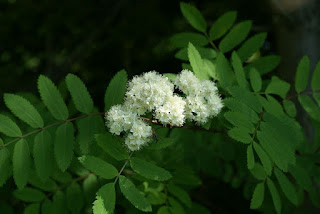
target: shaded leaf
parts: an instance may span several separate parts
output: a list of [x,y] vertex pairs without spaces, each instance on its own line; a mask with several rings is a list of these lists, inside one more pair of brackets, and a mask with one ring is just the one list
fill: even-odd
[[[98,214],[103,213],[112,214],[114,210],[115,206],[116,197],[115,188],[113,183],[108,183],[101,187],[97,193],[97,198],[93,205],[94,214],[100,213]],[[103,206],[102,208],[101,206],[101,202]]]
[[93,108],[93,101],[85,85],[80,78],[73,74],[68,74],[66,78],[66,83],[72,97],[72,99],[76,107],[80,112],[88,114],[92,112]]
[[294,186],[289,180],[286,176],[286,175],[282,173],[279,169],[275,168],[275,170],[274,172],[277,179],[284,194],[290,202],[297,206],[298,204],[298,199],[296,190]]
[[190,197],[188,193],[189,192],[187,192],[183,189],[178,186],[177,186],[173,184],[169,184],[168,186],[168,190],[171,194],[177,198],[188,207],[190,208],[192,204],[191,198]]
[[99,158],[92,156],[83,156],[79,158],[79,160],[84,166],[86,168],[93,172],[97,175],[102,177],[106,179],[111,179],[118,175],[118,170],[112,165]]
[[99,134],[95,135],[95,138],[99,146],[112,157],[116,159],[117,160],[123,160],[127,159],[129,155],[126,148],[123,145],[123,139],[119,137],[115,136],[110,133],[105,133],[103,134]]
[[210,29],[209,34],[210,39],[213,40],[219,39],[221,37],[230,29],[235,21],[237,16],[237,12],[235,11],[230,11],[228,12],[227,12],[222,15],[215,21]]
[[320,110],[319,108],[313,100],[307,95],[300,95],[299,94],[298,99],[300,103],[304,109],[308,114],[311,118],[317,121],[320,121]]
[[254,68],[262,75],[266,74],[272,71],[279,65],[280,61],[280,56],[273,55],[269,55],[260,58],[247,65],[244,69],[245,69],[246,73],[250,71],[251,68]]
[[125,70],[121,70],[113,77],[109,84],[105,93],[104,101],[106,113],[113,105],[120,104],[123,102],[123,98],[124,98],[127,87],[127,74]]
[[69,166],[71,162],[73,156],[74,138],[74,128],[72,122],[68,122],[61,125],[57,128],[56,133],[54,147],[54,151],[55,159],[59,168],[63,171],[65,171]]
[[37,173],[42,180],[42,181],[46,181],[53,171],[54,164],[53,147],[52,140],[51,136],[49,132],[45,130],[44,130],[39,133],[36,136],[34,140],[33,152],[35,169]]
[[151,212],[152,210],[151,204],[149,202],[139,191],[131,181],[125,177],[120,175],[119,178],[119,183],[120,189],[121,191],[128,200],[129,201],[138,209],[145,212]]
[[250,78],[250,82],[253,90],[255,91],[253,92],[259,92],[261,90],[262,84],[262,80],[260,75],[258,71],[254,68],[252,68],[251,70],[250,68],[250,72],[249,74]]
[[260,146],[260,145],[254,142],[253,141],[253,146],[263,166],[268,175],[271,176],[272,172],[272,164],[268,156],[265,152]]
[[288,100],[283,100],[283,106],[287,114],[291,117],[295,117],[297,113],[297,111],[295,105],[292,101]]
[[29,101],[22,97],[17,95],[11,94],[6,94],[8,93],[4,94],[4,101],[6,105],[10,110],[13,114],[23,121],[27,123],[29,125],[34,128],[39,128],[43,127],[44,123],[39,113]]
[[260,208],[263,202],[264,198],[264,182],[260,183],[259,182],[256,186],[252,196],[250,207],[251,209],[255,209]]
[[265,92],[268,94],[274,94],[278,95],[282,98],[285,98],[290,88],[290,84],[286,82],[275,76],[272,76],[272,77],[271,81],[267,87]]
[[206,28],[207,26],[206,22],[200,11],[196,8],[188,3],[180,2],[180,9],[184,17],[185,17],[192,27],[201,32],[206,32]]
[[231,29],[229,33],[220,41],[219,46],[220,51],[223,53],[227,52],[233,49],[238,45],[246,38],[250,31],[252,24],[252,22],[250,21],[245,21],[241,22]]
[[271,179],[267,178],[267,185],[269,189],[270,193],[272,197],[273,203],[275,207],[275,209],[277,213],[281,213],[281,202],[280,197],[278,191],[273,182]]
[[44,104],[45,104],[49,111],[55,119],[60,120],[66,120],[69,116],[68,109],[59,91],[52,81],[48,78],[42,75],[40,75],[38,79],[38,89],[42,100]]
[[18,190],[13,191],[13,195],[18,199],[27,202],[38,202],[42,201],[45,197],[45,194],[42,192],[36,189],[31,188],[29,187],[25,187],[25,188]]
[[228,132],[228,134],[231,138],[235,140],[243,143],[248,144],[250,143],[252,139],[250,135],[247,131],[247,130],[243,128],[236,127],[231,129]]
[[198,33],[190,32],[182,32],[184,33],[179,33],[175,34],[170,38],[170,42],[174,44],[175,47],[179,48],[183,48],[188,46],[189,42],[195,45],[196,46],[204,46],[208,44],[209,43],[207,39],[204,35]]
[[242,65],[242,63],[237,53],[234,51],[232,54],[232,63],[234,70],[237,82],[240,87],[246,88],[248,87],[248,83],[246,79],[244,71]]
[[130,164],[133,170],[139,174],[149,179],[160,181],[164,181],[169,179],[172,177],[170,173],[166,170],[155,165],[154,164],[135,157],[134,157],[130,159]]
[[237,51],[237,52],[239,56],[243,63],[245,61],[261,48],[267,36],[267,34],[265,33],[260,33],[251,37],[246,41],[244,43]]
[[27,183],[30,171],[31,161],[29,147],[27,141],[23,139],[20,139],[15,145],[13,155],[13,176],[16,184],[19,189],[23,189]]
[[308,57],[306,56],[304,56],[300,61],[298,66],[297,69],[295,79],[295,88],[296,92],[300,93],[301,92],[305,90],[307,86],[308,82],[309,75],[310,69],[310,61]]
[[248,146],[247,149],[247,165],[248,169],[253,169],[255,165],[255,160],[252,147],[252,144]]
[[22,133],[20,129],[16,124],[15,122],[14,122],[8,117],[4,115],[0,114],[0,122],[1,120],[0,127],[0,132],[1,132],[6,135],[10,137],[18,137],[22,136]]

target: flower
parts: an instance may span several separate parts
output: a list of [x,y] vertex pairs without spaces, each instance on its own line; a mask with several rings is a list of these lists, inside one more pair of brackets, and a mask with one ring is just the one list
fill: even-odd
[[185,120],[185,114],[184,114],[186,102],[180,97],[176,95],[167,98],[165,104],[157,108],[155,111],[154,117],[160,121],[164,125],[168,124],[176,126],[181,126],[184,124]]
[[151,71],[146,73],[141,76],[135,77],[129,82],[125,100],[124,105],[128,108],[135,112],[139,115],[143,115],[147,112],[150,112],[156,108],[164,104],[165,101],[168,97],[173,95],[174,87],[173,83],[166,77],[163,76],[154,71]]
[[[142,120],[140,116],[149,112],[153,113],[154,118],[164,125],[181,126],[184,124],[186,119],[194,121],[198,124],[202,124],[207,122],[209,118],[216,116],[221,110],[223,106],[222,101],[218,93],[218,90],[214,82],[207,80],[199,80],[190,70],[184,70],[175,78],[175,85],[167,78],[154,71],[151,71],[139,76],[134,77],[128,84],[128,88],[125,96],[125,100],[123,104],[113,106],[106,114],[106,125],[113,134],[118,135],[125,134],[125,144],[129,150],[134,151],[139,150],[151,140],[152,136],[152,127]],[[182,91],[187,97],[183,97],[173,93],[175,86]]]

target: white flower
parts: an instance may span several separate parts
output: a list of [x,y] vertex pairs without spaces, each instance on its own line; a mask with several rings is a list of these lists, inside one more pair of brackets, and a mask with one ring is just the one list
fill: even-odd
[[136,136],[131,133],[130,133],[126,136],[125,140],[125,144],[128,148],[131,151],[135,151],[140,149],[146,144],[150,141],[150,138],[147,138]]
[[134,122],[130,131],[131,132],[133,136],[141,138],[148,138],[152,136],[152,130],[151,126],[148,125],[140,119],[135,121]]
[[111,133],[118,135],[120,135],[121,132],[130,130],[132,126],[135,121],[139,120],[139,119],[136,113],[127,110],[124,106],[120,105],[115,105],[107,112],[105,117],[107,122],[106,123],[107,127],[109,128]]
[[157,108],[154,115],[156,119],[158,119],[163,125],[169,124],[177,126],[181,126],[184,124],[185,120],[185,116],[184,114],[186,102],[180,97],[176,95],[170,97],[168,97],[164,105]]
[[176,77],[175,81],[175,85],[183,92],[187,95],[192,95],[196,94],[199,90],[201,86],[201,82],[194,74],[194,73],[188,70],[182,70],[180,74]]
[[150,71],[152,72],[148,72],[141,76],[135,77],[129,82],[124,105],[128,108],[135,112],[139,115],[142,115],[153,110],[159,106],[163,105],[168,96],[173,96],[174,86],[168,78],[161,75],[154,71]]
[[188,96],[186,99],[186,116],[187,118],[197,122],[198,124],[205,123],[207,122],[209,115],[210,117],[209,111],[205,102],[204,98],[199,96]]

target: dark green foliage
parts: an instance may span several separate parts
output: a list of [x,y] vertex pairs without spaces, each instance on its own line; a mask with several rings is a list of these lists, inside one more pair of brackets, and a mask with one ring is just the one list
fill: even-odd
[[[196,196],[203,194],[209,179],[218,188],[224,185],[243,193],[247,208],[256,209],[268,213],[294,212],[296,208],[302,206],[303,201],[311,201],[316,207],[320,205],[318,184],[319,174],[319,137],[315,136],[315,144],[311,145],[303,127],[295,119],[299,103],[313,122],[317,134],[320,118],[320,62],[315,68],[312,75],[309,75],[310,63],[307,57],[303,58],[297,68],[294,94],[290,94],[291,84],[270,73],[279,65],[280,57],[273,55],[257,56],[266,38],[266,33],[250,34],[252,22],[236,20],[237,12],[227,12],[218,18],[209,29],[203,16],[197,8],[189,4],[182,2],[180,6],[183,15],[196,32],[182,32],[170,37],[171,49],[177,51],[175,57],[184,61],[183,68],[192,70],[200,80],[214,80],[223,97],[224,109],[218,116],[201,125],[188,122],[182,127],[168,126],[164,127],[157,121],[153,121],[152,115],[144,115],[146,121],[153,123],[154,139],[146,147],[136,152],[129,152],[124,145],[123,136],[112,135],[106,128],[103,117],[112,106],[122,103],[126,93],[128,78],[125,69],[116,73],[108,85],[104,97],[104,108],[100,106],[95,94],[91,97],[85,84],[78,76],[69,73],[57,88],[52,80],[43,75],[39,75],[38,86],[41,100],[33,95],[4,94],[4,103],[11,113],[1,112],[0,117],[0,157],[0,182],[1,190],[10,192],[6,198],[9,208],[4,208],[0,202],[1,211],[6,212],[15,206],[25,213],[92,213],[96,214],[149,212],[161,214],[172,213],[210,213],[209,204]],[[173,81],[176,76],[173,72],[164,74]],[[311,82],[311,91],[307,85]]]

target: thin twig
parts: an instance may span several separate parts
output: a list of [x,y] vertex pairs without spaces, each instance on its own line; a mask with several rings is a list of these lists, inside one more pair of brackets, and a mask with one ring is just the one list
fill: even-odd
[[16,138],[5,144],[1,147],[1,149],[19,140],[27,137],[31,135],[47,129],[52,127],[55,126],[63,124],[67,122],[71,122],[76,120],[85,118],[91,116],[103,115],[106,113],[104,112],[99,112],[97,113],[92,113],[84,115],[78,117],[72,118],[62,121],[52,124],[49,125],[45,127],[41,128],[38,129],[21,136]]
[[124,169],[128,163],[130,159],[134,152],[131,152],[131,153],[127,159],[126,160],[124,164],[118,174],[114,182],[114,186],[118,180]]
[[206,31],[205,33],[204,33],[211,46],[213,47],[216,52],[220,52],[220,51],[217,47],[211,40],[208,34],[207,33]]

